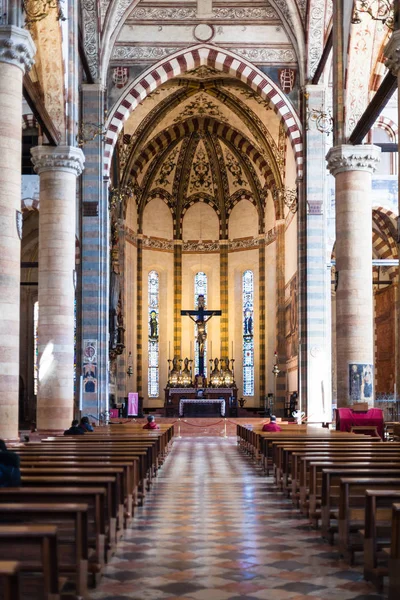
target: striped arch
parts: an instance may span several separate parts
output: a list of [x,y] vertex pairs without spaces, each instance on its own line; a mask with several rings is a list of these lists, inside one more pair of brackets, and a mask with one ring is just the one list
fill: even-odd
[[[396,241],[397,232],[396,231],[396,217],[393,212],[382,207],[373,208],[373,253],[378,258],[383,258],[394,259],[398,258],[398,253]],[[386,274],[392,281],[397,275],[398,271],[398,267],[385,267]],[[374,279],[378,279],[379,275],[379,267],[374,267],[373,271]]]
[[388,133],[392,140],[392,142],[398,142],[398,127],[396,123],[392,120],[386,117],[380,116],[375,123],[375,127],[383,129]]
[[230,142],[233,146],[251,159],[265,175],[267,185],[271,186],[275,183],[275,178],[270,166],[258,150],[244,135],[226,124],[207,117],[205,118],[193,118],[174,125],[163,131],[150,141],[145,148],[141,150],[140,155],[131,167],[130,175],[135,176],[153,157],[161,152],[171,143],[195,132],[204,130]]
[[247,200],[251,202],[255,207],[258,211],[257,203],[252,193],[244,189],[240,189],[235,192],[229,199],[227,203],[227,217],[229,217],[235,205],[242,200]]
[[21,200],[21,211],[24,212],[35,211],[39,211],[40,205],[40,203],[39,198],[25,198]]
[[238,78],[246,83],[263,98],[269,101],[276,114],[281,118],[292,146],[297,166],[297,177],[303,177],[303,153],[301,127],[300,121],[291,103],[275,83],[259,69],[243,58],[227,50],[220,49],[206,44],[200,44],[175,53],[166,60],[161,61],[152,66],[133,83],[129,90],[121,96],[115,108],[111,113],[107,122],[107,132],[105,136],[104,167],[105,176],[109,173],[113,151],[124,122],[128,119],[133,110],[152,92],[161,85],[172,78],[203,65],[209,66]]
[[219,220],[221,219],[221,212],[213,196],[203,192],[199,192],[188,197],[182,209],[181,214],[181,226],[182,224],[183,218],[188,209],[196,203],[198,202],[202,202],[210,206],[215,211],[218,216]]

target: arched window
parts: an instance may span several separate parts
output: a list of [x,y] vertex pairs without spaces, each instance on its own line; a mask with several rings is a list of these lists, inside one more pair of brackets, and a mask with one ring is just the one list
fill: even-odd
[[[206,273],[202,272],[198,272],[195,276],[194,281],[194,306],[196,310],[198,307],[198,299],[199,295],[204,295],[204,307],[207,308],[207,277]],[[195,325],[195,373],[198,374],[199,372],[199,345],[197,339],[197,330]],[[207,377],[207,339],[204,345],[204,376]]]
[[159,319],[159,274],[155,271],[150,271],[148,275],[148,397],[159,397],[159,337],[158,333]]
[[242,284],[243,327],[243,396],[254,396],[254,328],[254,278],[253,271],[247,270],[243,273]]
[[33,364],[34,368],[33,379],[34,395],[37,396],[38,390],[38,324],[39,308],[39,304],[37,300],[34,304],[33,319],[33,335],[34,347]]

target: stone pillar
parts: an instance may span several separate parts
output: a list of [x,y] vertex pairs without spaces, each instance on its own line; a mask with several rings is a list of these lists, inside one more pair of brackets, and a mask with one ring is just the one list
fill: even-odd
[[[300,304],[301,342],[300,365],[302,386],[301,409],[306,411],[311,421],[329,421],[331,417],[331,363],[330,298],[330,270],[326,269],[331,257],[327,255],[327,237],[328,223],[326,205],[326,187],[327,181],[325,155],[326,151],[326,134],[318,130],[312,119],[305,133],[305,199],[299,202],[298,218],[299,236],[299,286],[303,295]],[[307,110],[324,110],[325,85],[306,85]]]
[[[275,350],[278,356],[279,373],[276,379],[275,401],[274,410],[278,416],[283,416],[285,404],[287,383],[286,360],[285,310],[285,218],[276,219],[275,228],[276,226],[276,346]],[[266,368],[272,370],[274,365],[274,358],[272,355]]]
[[76,179],[83,170],[84,157],[81,149],[65,146],[39,146],[31,149],[33,166],[40,177],[39,263],[39,285],[38,292],[39,310],[38,333],[39,365],[39,381],[37,407],[37,425],[40,430],[62,430],[68,428],[73,417],[74,401],[74,305],[76,205]]
[[[386,47],[384,52],[386,59],[386,65],[398,79],[398,89],[400,85],[400,30],[392,31],[392,34]],[[396,373],[395,377],[396,389],[396,394],[399,398],[400,390],[400,329],[396,336]],[[400,325],[400,293],[398,293],[396,302],[397,322]],[[400,256],[400,225],[398,221],[397,247],[398,251],[398,256]],[[398,196],[398,213],[400,216],[400,193]],[[400,104],[398,101],[398,113],[400,119]],[[400,188],[400,169],[398,169],[399,183],[399,190]],[[398,155],[399,165],[400,166],[400,152]]]
[[32,66],[35,49],[29,32],[14,26],[0,26],[0,211],[0,389],[0,438],[14,439],[18,437],[19,362],[20,294],[20,245],[22,234],[21,194],[21,132],[22,110],[22,80],[24,72]]
[[[82,176],[82,253],[81,257],[82,287],[82,362],[80,374],[84,376],[82,399],[82,410],[84,414],[90,414],[96,417],[109,410],[109,295],[110,265],[109,246],[110,230],[108,200],[108,179],[103,176],[104,142],[101,134],[94,137],[89,124],[93,123],[102,125],[104,121],[104,88],[98,84],[82,84],[82,107],[83,139],[85,159],[85,170]],[[91,372],[91,377],[85,380],[85,372]]]
[[373,407],[374,399],[373,382],[374,346],[372,270],[372,225],[371,180],[379,161],[380,149],[372,145],[341,145],[331,149],[327,154],[328,167],[336,181],[336,267],[337,279],[336,306],[337,372],[337,401],[338,407],[350,405],[358,401],[366,401]]

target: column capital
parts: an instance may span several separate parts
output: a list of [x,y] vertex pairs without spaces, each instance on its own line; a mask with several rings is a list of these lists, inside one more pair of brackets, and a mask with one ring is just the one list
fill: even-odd
[[11,25],[7,25],[5,26],[0,26],[0,62],[4,62],[19,67],[24,72],[30,70],[34,63],[34,56],[36,52],[36,47],[28,30]]
[[48,171],[61,171],[71,173],[78,176],[82,173],[84,166],[85,158],[81,149],[73,146],[37,146],[31,149],[32,161],[34,165],[35,172],[39,174]]
[[387,45],[384,50],[384,55],[386,59],[385,63],[387,68],[395,75],[397,75],[400,69],[400,30],[395,30],[392,34]]
[[377,169],[380,159],[381,149],[377,146],[371,144],[361,145],[352,145],[341,145],[331,148],[326,156],[327,166],[331,174],[335,176],[339,173],[351,171],[363,171],[368,172],[372,175]]

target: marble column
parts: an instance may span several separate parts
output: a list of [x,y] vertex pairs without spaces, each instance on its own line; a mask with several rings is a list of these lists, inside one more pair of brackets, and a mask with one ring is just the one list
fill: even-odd
[[82,335],[82,363],[79,367],[79,374],[83,375],[88,366],[93,376],[83,385],[82,398],[82,412],[97,417],[107,412],[109,407],[109,294],[110,268],[109,244],[110,236],[108,177],[103,175],[104,141],[102,135],[96,135],[92,140],[93,134],[90,128],[90,123],[96,123],[101,126],[104,122],[105,91],[102,85],[97,84],[81,84],[82,98],[81,106],[82,114],[82,123],[86,125],[83,132],[83,139],[85,159],[85,169],[82,176],[82,200],[81,204],[82,248],[81,262],[82,284],[82,315],[81,319]]
[[73,417],[74,405],[74,305],[76,206],[76,180],[83,170],[84,156],[80,149],[68,146],[39,146],[31,149],[33,166],[40,177],[39,263],[39,283],[38,292],[39,310],[38,333],[39,363],[39,381],[37,405],[37,424],[39,430],[62,430],[68,428]]
[[21,140],[22,104],[22,80],[24,72],[32,67],[35,50],[30,34],[25,30],[11,26],[0,26],[0,211],[0,389],[0,438],[14,439],[18,437],[19,360],[20,298],[20,251],[22,231],[21,196]]
[[[300,337],[301,341],[299,366],[301,370],[301,409],[307,412],[307,416],[313,421],[330,421],[332,413],[331,392],[332,387],[331,370],[330,288],[331,273],[327,266],[331,259],[327,254],[328,217],[327,194],[327,181],[325,156],[326,152],[326,133],[319,131],[311,119],[305,133],[305,158],[306,162],[304,186],[299,185],[298,189],[305,192],[305,198],[300,198],[298,214],[299,249],[300,329]],[[308,111],[325,109],[326,88],[322,85],[306,85],[305,90]]]
[[[393,31],[384,52],[386,59],[386,65],[398,79],[398,89],[400,86],[400,30]],[[396,369],[395,380],[397,393],[397,397],[399,397],[400,385],[400,334],[397,333],[396,338]],[[397,294],[396,308],[398,332],[400,332],[400,294]],[[400,229],[398,224],[397,244],[398,256],[400,256],[400,237],[399,233]],[[398,213],[400,216],[400,193],[398,196]],[[398,114],[400,120],[400,104],[398,101]],[[399,177],[399,190],[400,188],[400,169],[398,169]],[[399,151],[398,158],[400,167],[400,152]]]
[[328,168],[335,178],[336,192],[336,269],[337,276],[336,307],[337,393],[337,407],[350,405],[358,401],[366,401],[373,407],[374,399],[373,381],[374,349],[372,266],[372,223],[371,180],[379,162],[380,149],[372,145],[341,145],[332,148],[327,155]]

